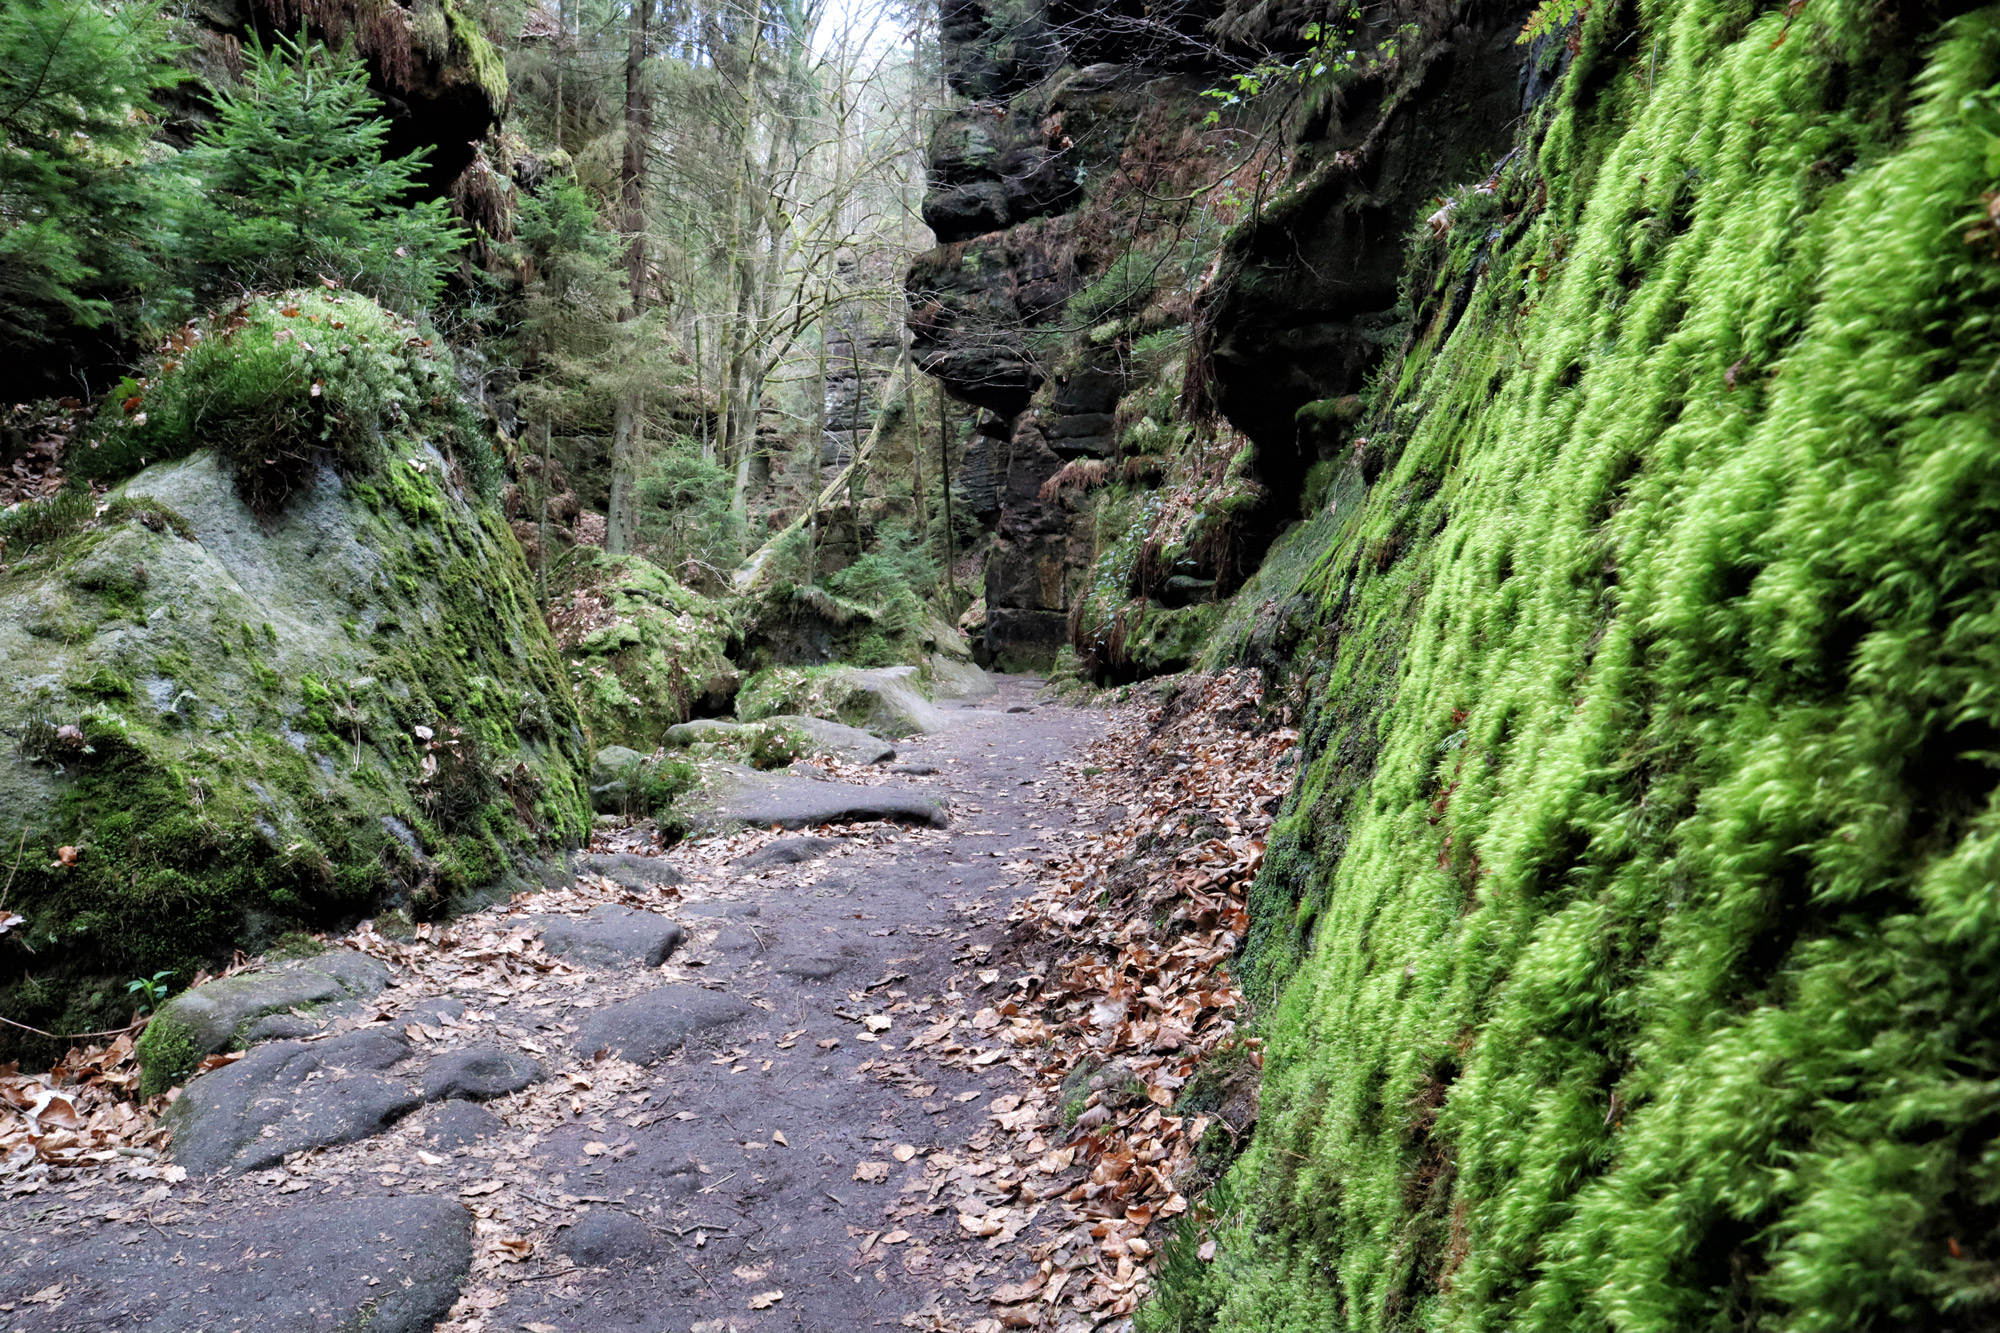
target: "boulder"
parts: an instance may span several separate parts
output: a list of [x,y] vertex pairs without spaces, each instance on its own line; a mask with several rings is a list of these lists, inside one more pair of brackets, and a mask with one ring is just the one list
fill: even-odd
[[699,743],[730,743],[745,730],[745,724],[712,718],[700,718],[677,724],[667,729],[664,735],[665,745],[683,747]]
[[319,1042],[274,1042],[258,1047],[238,1061],[192,1079],[166,1115],[174,1131],[170,1152],[175,1163],[196,1174],[254,1171],[277,1165],[290,1153],[358,1140],[379,1133],[422,1103],[420,1096],[403,1081],[379,1074],[409,1057],[409,1048],[400,1034],[369,1027]]
[[592,909],[585,918],[537,917],[534,925],[542,931],[545,952],[580,966],[616,967],[635,963],[647,967],[658,967],[685,938],[679,924],[660,914],[614,904],[602,904]]
[[[241,1201],[208,1213],[176,1235],[143,1225],[53,1234],[44,1228],[39,1245],[14,1245],[0,1285],[0,1298],[11,1310],[6,1327],[19,1333],[69,1333],[81,1329],[142,1326],[152,1333],[218,1333],[222,1330],[366,1330],[370,1333],[426,1333],[447,1316],[470,1269],[472,1217],[455,1198],[415,1196],[300,1202],[294,1199]],[[66,1299],[30,1302],[20,1298],[60,1284]]]
[[681,1048],[693,1036],[741,1020],[759,1012],[744,1001],[726,993],[685,986],[664,986],[600,1010],[584,1023],[575,1039],[575,1048],[586,1057],[604,1048],[635,1064],[652,1064]]
[[448,1149],[468,1145],[504,1128],[504,1122],[491,1112],[463,1100],[451,1099],[435,1105],[423,1112],[420,1126],[422,1143],[430,1147]]
[[547,1071],[537,1062],[523,1054],[490,1046],[476,1046],[449,1052],[437,1058],[424,1070],[423,1097],[426,1102],[456,1099],[483,1102],[515,1093],[547,1077]]
[[[701,752],[712,758],[728,758],[760,768],[778,767],[794,758],[819,755],[855,764],[869,764],[895,757],[894,746],[859,728],[803,714],[775,714],[753,724],[702,719],[676,726],[667,733],[668,744],[685,747],[709,747]],[[777,732],[783,739],[776,744],[767,729]]]
[[608,745],[595,752],[591,765],[589,787],[592,807],[600,813],[622,813],[634,798],[639,779],[650,757],[622,745]]
[[814,837],[798,837],[778,839],[739,861],[736,869],[747,871],[800,863],[821,857],[841,844],[839,840]]
[[865,765],[886,761],[896,756],[896,747],[867,731],[842,723],[800,714],[782,714],[769,719],[804,734],[811,743],[813,754],[834,758],[850,764]]
[[933,697],[942,700],[975,700],[989,697],[997,691],[997,685],[985,671],[973,663],[942,653],[932,653],[928,662]]
[[662,858],[623,853],[586,853],[576,857],[575,870],[601,875],[626,888],[638,892],[660,887],[678,885],[684,882],[684,877],[669,863]]
[[748,721],[789,714],[801,714],[845,723],[888,739],[945,729],[950,720],[923,695],[917,668],[910,666],[867,669],[836,666],[807,668],[777,667],[759,674],[746,684],[737,701],[738,716]]
[[160,1009],[141,1036],[137,1045],[148,1093],[173,1085],[208,1055],[269,1038],[307,1035],[322,1025],[320,1020],[301,1019],[288,1011],[373,997],[388,985],[388,968],[379,961],[349,949],[337,949],[267,971],[216,979],[172,997]]
[[578,708],[596,743],[651,751],[662,744],[671,728],[697,708],[726,709],[740,681],[726,654],[731,628],[728,607],[685,587],[641,556],[607,556],[581,546],[577,552],[593,561],[576,596],[594,598],[603,611],[558,634],[558,645],[571,666]]
[[644,1223],[624,1212],[600,1207],[588,1211],[557,1233],[555,1249],[582,1267],[600,1267],[617,1260],[644,1257],[654,1249],[652,1235]]
[[[11,751],[0,767],[0,827],[28,836],[6,906],[27,919],[7,936],[28,946],[0,957],[0,1013],[53,1032],[99,1030],[129,1018],[124,979],[167,969],[182,981],[295,927],[368,912],[396,893],[434,909],[462,891],[519,883],[553,847],[579,840],[589,827],[579,782],[585,750],[571,698],[514,539],[440,452],[408,441],[368,472],[319,467],[272,513],[254,512],[238,492],[232,470],[207,451],[144,468],[108,494],[65,540],[11,547],[0,580],[0,720]],[[495,772],[516,773],[539,795],[531,822],[495,786]],[[396,815],[411,808],[433,811],[424,840],[396,836]]]
[[690,827],[717,829],[744,827],[799,829],[822,825],[876,821],[943,827],[949,823],[948,811],[940,800],[900,786],[865,786],[786,775],[761,774],[746,768],[719,765],[705,768],[703,784],[677,808]]

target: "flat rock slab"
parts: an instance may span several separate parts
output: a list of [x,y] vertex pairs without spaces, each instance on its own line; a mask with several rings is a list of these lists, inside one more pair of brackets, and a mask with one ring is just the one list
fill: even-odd
[[244,1172],[276,1166],[288,1153],[358,1140],[377,1134],[422,1103],[417,1093],[404,1082],[377,1074],[408,1057],[410,1049],[400,1035],[381,1029],[364,1029],[320,1042],[274,1042],[257,1048],[238,1061],[193,1079],[168,1113],[175,1130],[170,1151],[174,1161],[193,1173]]
[[579,965],[613,967],[635,963],[657,968],[685,938],[681,927],[673,920],[658,913],[611,904],[597,906],[582,920],[554,917],[536,918],[536,927],[542,931],[545,952]]
[[896,750],[894,746],[867,731],[838,722],[797,714],[785,714],[763,719],[768,722],[784,725],[802,733],[812,740],[815,753],[827,755],[852,764],[867,765],[895,758]]
[[[182,1027],[199,1055],[223,1052],[244,1041],[257,1020],[267,1015],[288,1014],[288,1010],[372,997],[387,987],[389,969],[381,962],[349,949],[337,949],[269,971],[219,979],[179,994],[162,1006],[157,1021]],[[263,1035],[304,1035],[283,1032],[284,1024]],[[292,1018],[294,1026],[307,1021]]]
[[639,891],[684,883],[684,877],[663,858],[642,856],[628,853],[587,853],[577,856],[574,867],[576,871],[599,874],[628,889]]
[[418,1123],[422,1141],[426,1146],[450,1148],[468,1145],[505,1128],[504,1122],[492,1113],[466,1101],[450,1100],[435,1105],[425,1111]]
[[684,905],[678,909],[682,917],[710,919],[719,918],[734,920],[761,917],[761,907],[757,902],[712,900]]
[[739,861],[736,867],[741,870],[755,870],[778,866],[799,864],[823,856],[840,845],[839,840],[813,837],[795,837],[778,839]]
[[548,1077],[545,1068],[524,1054],[491,1046],[475,1046],[445,1053],[431,1062],[424,1071],[423,1094],[425,1102],[458,1099],[483,1102],[520,1091]]
[[882,820],[906,824],[945,827],[950,819],[942,802],[923,794],[898,787],[857,785],[759,773],[731,765],[723,771],[712,775],[707,789],[691,803],[696,822],[720,828],[776,826],[791,829]]
[[757,1012],[748,1004],[734,995],[685,986],[665,986],[600,1010],[583,1024],[575,1040],[576,1048],[587,1055],[606,1048],[633,1063],[650,1064],[666,1057],[699,1033],[727,1025]]
[[[143,1223],[101,1228],[80,1238],[52,1237],[33,1247],[14,1245],[0,1278],[0,1299],[14,1304],[7,1327],[20,1333],[69,1333],[78,1329],[143,1327],[150,1333],[228,1333],[239,1329],[270,1333],[324,1333],[365,1328],[370,1333],[427,1333],[454,1304],[471,1261],[471,1216],[455,1199],[417,1197],[346,1200],[233,1210],[204,1218],[199,1226],[169,1236]],[[60,1299],[27,1305],[20,1298],[60,1284]]]
[[644,1223],[624,1212],[595,1207],[558,1233],[555,1243],[556,1250],[582,1267],[600,1267],[620,1259],[643,1257],[653,1250],[653,1237]]

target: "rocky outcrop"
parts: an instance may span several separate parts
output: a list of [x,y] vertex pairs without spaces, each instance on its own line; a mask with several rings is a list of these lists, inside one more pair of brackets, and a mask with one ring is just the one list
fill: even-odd
[[2000,279],[1991,220],[2000,64],[1995,12],[1840,3],[1789,9],[1675,0],[1659,6],[1546,7],[1547,41],[1509,48],[1510,15],[1473,4],[1386,14],[1416,32],[1300,140],[1300,172],[1235,239],[1210,308],[1219,399],[1273,477],[1307,475],[1307,521],[1280,537],[1229,633],[1303,707],[1300,776],[1274,828],[1232,971],[1258,1008],[1263,1080],[1256,1132],[1222,1192],[1242,1210],[1207,1234],[1208,1263],[1164,1268],[1151,1327],[1526,1329],[1959,1325],[1986,1309],[1994,1129],[1983,1091],[1999,1077],[1992,939],[1995,718],[1989,699],[2000,520],[2000,423],[1990,397]]
[[[1061,351],[1075,333],[1065,316],[1070,300],[1120,254],[1133,203],[1110,186],[1139,126],[1158,130],[1160,105],[1190,99],[1202,81],[1139,63],[1078,63],[1071,47],[1090,27],[1060,28],[1038,18],[1022,27],[946,23],[947,43],[957,31],[973,34],[951,57],[972,100],[945,120],[932,140],[925,216],[942,244],[913,263],[906,280],[917,363],[959,399],[983,409],[957,481],[968,505],[995,533],[986,564],[984,657],[1007,666],[1046,667],[1066,639],[1073,576],[1090,562],[1089,542],[1077,543],[1066,505],[1041,493],[1066,460],[1107,457],[1114,451],[1113,412],[1125,384],[1116,363],[1073,365]],[[1014,86],[1030,69],[1041,71],[1032,87]]]
[[[1408,334],[1408,310],[1400,307],[1409,235],[1452,188],[1489,177],[1513,144],[1513,128],[1547,81],[1530,81],[1516,8],[1490,4],[1455,5],[1448,22],[1432,24],[1400,59],[1361,69],[1341,90],[1340,106],[1301,142],[1286,189],[1231,235],[1209,303],[1213,393],[1222,415],[1257,444],[1257,475],[1278,496],[1295,497],[1323,444],[1329,457],[1345,442],[1297,420],[1301,407],[1357,393],[1373,370]],[[1398,9],[1385,9],[1351,39],[1360,50],[1380,47],[1409,16]],[[1298,518],[1295,506],[1285,505],[1274,522]]]
[[27,919],[0,938],[0,1005],[15,1019],[59,1032],[94,1031],[128,1020],[123,980],[164,970],[183,980],[241,947],[259,949],[290,928],[328,926],[398,902],[420,913],[540,877],[561,846],[583,836],[583,737],[517,547],[496,514],[433,446],[406,441],[371,471],[343,472],[324,462],[275,514],[253,511],[231,470],[208,452],[148,467],[113,491],[81,532],[18,553],[0,575],[0,725],[11,751],[0,763],[0,833],[23,849],[6,906]]
[[[368,64],[371,87],[389,114],[385,154],[395,158],[420,150],[428,154],[418,180],[426,195],[451,199],[463,216],[497,238],[511,234],[512,191],[496,134],[510,97],[504,58],[480,29],[479,21],[460,0],[201,0],[187,12],[194,40],[185,58],[202,80],[224,86],[240,75],[242,42],[253,38],[268,43],[281,35],[296,37],[301,30],[336,47],[349,43]],[[193,87],[175,98],[171,135],[185,135],[206,110]]]

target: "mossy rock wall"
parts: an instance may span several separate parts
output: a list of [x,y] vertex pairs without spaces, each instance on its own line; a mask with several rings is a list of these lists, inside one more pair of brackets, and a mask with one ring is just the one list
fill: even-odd
[[687,589],[641,556],[604,556],[570,603],[576,618],[570,623],[560,617],[562,650],[579,710],[594,747],[617,745],[648,752],[660,748],[669,729],[695,716],[727,711],[741,680],[727,654],[735,630],[731,607]]
[[324,927],[400,901],[422,914],[537,873],[544,857],[587,832],[584,737],[517,546],[497,514],[449,487],[446,460],[424,444],[392,440],[374,472],[346,479],[327,466],[273,518],[259,518],[241,500],[228,470],[206,451],[144,470],[115,491],[103,516],[77,535],[33,549],[0,572],[0,723],[13,751],[0,757],[0,835],[22,851],[6,906],[27,918],[0,940],[0,1012],[55,1032],[111,1027],[130,1016],[123,980],[171,968],[183,986],[196,970],[297,927]]
[[1234,642],[1276,644],[1306,683],[1305,769],[1275,831],[1238,974],[1258,1002],[1268,1044],[1260,1125],[1230,1179],[1214,1262],[1174,1254],[1141,1328],[1445,1330],[1946,1329],[1989,1325],[2000,1305],[2000,1156],[1992,1090],[2000,1084],[2000,829],[1995,658],[2000,636],[2000,269],[1981,199],[2000,185],[2000,9],[1939,17],[1845,0],[1760,8],[1714,0],[1590,6],[1565,69],[1561,35],[1540,56],[1555,84],[1488,196],[1464,190],[1445,235],[1412,229],[1404,343],[1383,368],[1355,430],[1371,476],[1358,514],[1329,522],[1293,591],[1259,589],[1276,629],[1231,615]]

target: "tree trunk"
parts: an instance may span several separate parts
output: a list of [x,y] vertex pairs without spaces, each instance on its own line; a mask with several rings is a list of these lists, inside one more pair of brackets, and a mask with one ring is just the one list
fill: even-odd
[[903,366],[903,391],[910,411],[913,443],[912,454],[912,490],[917,528],[920,546],[927,543],[927,507],[924,491],[922,468],[923,438],[920,406],[914,385],[907,351]]
[[[628,254],[629,307],[621,313],[621,322],[635,319],[645,308],[647,294],[645,188],[646,161],[652,122],[651,94],[645,69],[652,0],[634,0],[629,19],[624,112],[624,142],[620,176]],[[608,554],[629,554],[636,525],[637,463],[642,435],[637,389],[627,389],[619,395],[615,419],[605,546]]]
[[947,566],[946,574],[949,605],[956,611],[954,528],[949,466],[949,454],[948,405],[942,380],[937,388],[940,435],[940,469]]
[[628,238],[627,261],[632,315],[638,314],[646,306],[646,220],[644,198],[647,153],[652,129],[652,98],[645,68],[653,0],[634,0],[628,24],[623,155],[620,177],[624,215],[623,226]]
[[636,509],[635,460],[638,450],[639,423],[634,394],[620,395],[617,405],[614,427],[605,549],[609,555],[630,554],[630,530]]

